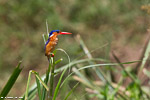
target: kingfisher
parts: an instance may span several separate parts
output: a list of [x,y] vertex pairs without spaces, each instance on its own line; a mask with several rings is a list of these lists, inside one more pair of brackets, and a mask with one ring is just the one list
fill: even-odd
[[62,32],[59,30],[54,30],[49,33],[49,37],[46,43],[44,48],[45,50],[45,57],[46,55],[48,59],[48,61],[50,57],[54,57],[54,54],[52,53],[55,48],[56,44],[57,46],[58,40],[58,35],[64,34],[63,35],[67,34],[71,34],[73,33],[66,32]]

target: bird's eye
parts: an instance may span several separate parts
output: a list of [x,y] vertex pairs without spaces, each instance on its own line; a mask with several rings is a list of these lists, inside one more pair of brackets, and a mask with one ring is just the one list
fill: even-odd
[[61,31],[56,31],[58,33]]

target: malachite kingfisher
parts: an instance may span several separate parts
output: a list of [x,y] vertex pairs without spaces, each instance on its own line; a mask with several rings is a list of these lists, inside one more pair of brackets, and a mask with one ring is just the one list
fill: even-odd
[[66,32],[62,32],[59,30],[54,30],[49,33],[49,37],[46,43],[44,48],[45,50],[45,57],[46,55],[48,59],[48,61],[50,57],[54,57],[54,54],[52,53],[55,48],[56,44],[57,46],[58,41],[58,37],[57,36],[62,34],[66,35],[64,34],[71,34],[73,33]]

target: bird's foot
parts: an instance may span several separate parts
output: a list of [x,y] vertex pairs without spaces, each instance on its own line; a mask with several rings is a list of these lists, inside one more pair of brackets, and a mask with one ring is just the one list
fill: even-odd
[[54,53],[51,53],[50,56],[53,57],[54,57]]

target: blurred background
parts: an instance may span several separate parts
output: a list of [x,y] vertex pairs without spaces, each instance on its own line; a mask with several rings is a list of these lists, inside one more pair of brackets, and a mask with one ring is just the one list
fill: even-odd
[[[48,23],[49,32],[56,29],[73,33],[72,35],[66,36],[59,36],[59,43],[56,48],[61,48],[65,50],[70,56],[71,60],[75,59],[84,53],[81,49],[78,43],[75,38],[77,34],[80,34],[83,40],[90,51],[104,46],[104,47],[92,53],[93,57],[100,58],[104,58],[113,61],[111,54],[112,49],[122,62],[132,61],[140,59],[142,51],[146,42],[148,36],[149,20],[150,17],[147,12],[141,9],[141,6],[145,5],[150,3],[148,0],[44,0],[46,1],[40,0],[0,0],[0,91],[7,81],[17,63],[21,60],[23,61],[22,65],[24,68],[15,85],[11,91],[9,95],[20,96],[24,93],[26,85],[29,70],[34,70],[38,71],[42,75],[46,71],[48,64],[47,59],[44,54],[44,42],[41,34],[47,34],[46,23],[46,19]],[[59,65],[63,65],[68,62],[64,54],[58,53],[58,58],[64,57],[64,61]],[[105,46],[103,45],[108,44]]]

